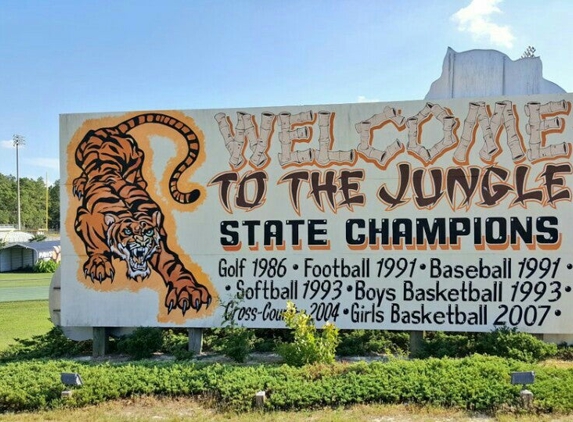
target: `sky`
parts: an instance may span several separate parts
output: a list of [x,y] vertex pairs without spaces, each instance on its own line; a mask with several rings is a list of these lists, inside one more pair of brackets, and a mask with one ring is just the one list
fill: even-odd
[[520,58],[528,46],[534,46],[543,64],[543,77],[573,93],[573,55],[571,51],[573,2],[566,0],[445,0],[424,1],[404,0],[161,0],[50,0],[0,0],[0,173],[16,175],[16,150],[12,141],[14,135],[24,136],[25,144],[18,149],[20,177],[48,179],[50,183],[59,178],[59,114],[73,113],[175,109],[183,110],[417,100],[423,99],[433,81],[440,77],[448,46],[458,52],[476,49],[495,49],[515,60]]

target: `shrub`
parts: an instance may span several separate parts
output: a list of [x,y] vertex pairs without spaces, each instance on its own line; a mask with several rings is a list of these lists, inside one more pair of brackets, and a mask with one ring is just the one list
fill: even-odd
[[516,359],[527,362],[535,362],[557,355],[557,345],[550,343],[546,343],[530,334],[518,332],[515,328],[511,329],[506,327],[502,327],[488,333],[483,333],[478,336],[476,347],[477,353]]
[[406,332],[400,332],[373,330],[346,330],[340,332],[340,342],[336,351],[339,356],[362,356],[372,354],[382,354],[403,355],[408,353],[409,345],[409,334]]
[[565,342],[558,344],[556,357],[562,360],[573,361],[573,345],[569,345]]
[[160,351],[163,346],[163,336],[161,328],[143,327],[138,327],[132,334],[120,338],[117,343],[117,348],[119,352],[127,354],[135,359],[142,359],[151,357],[156,352]]
[[513,328],[502,327],[488,333],[462,334],[436,332],[428,334],[424,339],[421,351],[416,354],[416,358],[441,357],[464,357],[476,353],[515,359],[526,362],[535,362],[557,355],[557,346],[553,344],[544,342],[527,333],[522,333]]
[[36,273],[55,273],[56,269],[57,269],[59,264],[52,260],[38,260],[34,265],[32,271]]
[[317,330],[312,317],[303,310],[298,312],[294,304],[289,301],[283,315],[286,326],[293,330],[294,338],[293,343],[283,343],[279,344],[277,351],[288,365],[300,366],[315,363],[330,363],[334,362],[336,348],[339,343],[339,331],[332,323],[328,322],[324,325],[322,335],[317,335]]
[[183,360],[190,359],[194,356],[193,352],[188,350],[189,346],[189,338],[187,333],[179,333],[174,330],[171,329],[163,331],[163,342],[161,350],[163,352],[174,356],[178,360]]
[[232,359],[237,362],[241,363],[245,362],[249,355],[253,350],[257,341],[255,333],[253,330],[238,325],[235,319],[235,315],[241,300],[237,298],[232,298],[228,303],[221,303],[225,310],[224,315],[224,321],[222,327],[214,330],[216,337],[213,345],[213,349]]
[[431,357],[440,358],[444,357],[461,358],[472,354],[476,351],[474,337],[470,334],[459,334],[439,332],[430,332],[424,338],[421,350],[413,356],[417,358],[427,358]]
[[30,339],[15,339],[15,344],[9,346],[0,352],[0,362],[15,361],[28,359],[45,358],[57,358],[74,356],[91,353],[92,347],[92,340],[78,342],[68,339],[59,327],[53,327],[48,333],[40,335],[34,336]]
[[[278,344],[281,342],[289,342],[293,340],[292,334],[289,330],[279,329],[260,328],[258,329],[247,329],[255,335],[253,340],[254,346],[250,353],[257,352],[266,353],[275,352]],[[207,352],[216,352],[219,348],[222,341],[227,335],[226,327],[219,327],[217,328],[207,328],[203,329],[203,345],[202,349]]]
[[257,338],[257,341],[255,345],[255,351],[264,353],[273,352],[276,350],[278,344],[282,342],[290,342],[294,339],[291,330],[279,329],[254,329],[254,332]]

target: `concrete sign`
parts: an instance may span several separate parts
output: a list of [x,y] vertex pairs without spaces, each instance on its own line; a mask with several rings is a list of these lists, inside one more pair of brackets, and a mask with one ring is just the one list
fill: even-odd
[[504,325],[535,333],[573,333],[573,309],[566,306],[573,298],[573,226],[567,223],[572,214],[571,94],[426,101],[216,110],[199,110],[62,115],[61,123],[63,235],[62,242],[62,326],[220,326],[225,304],[237,296],[240,301],[234,320],[248,327],[283,327],[281,313],[289,299],[308,311],[320,326],[328,320],[343,328],[418,330],[485,331]]

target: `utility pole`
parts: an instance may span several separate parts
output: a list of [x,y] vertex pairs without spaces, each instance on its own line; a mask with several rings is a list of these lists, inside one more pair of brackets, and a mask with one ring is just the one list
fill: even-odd
[[21,229],[21,212],[20,191],[19,168],[19,146],[25,145],[25,138],[20,135],[13,135],[13,144],[16,149],[16,166],[17,188],[17,208],[18,228],[19,232]]

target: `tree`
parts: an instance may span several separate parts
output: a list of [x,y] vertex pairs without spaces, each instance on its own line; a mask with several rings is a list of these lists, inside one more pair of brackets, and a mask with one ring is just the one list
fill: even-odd
[[31,230],[45,227],[45,212],[46,190],[45,184],[42,178],[35,180],[27,178],[20,178],[21,204],[21,216],[23,229]]
[[55,230],[59,230],[60,226],[60,181],[58,178],[54,183],[49,189],[49,205],[48,209],[49,223],[49,228]]
[[[43,178],[39,178],[35,180],[27,178],[20,178],[21,220],[22,228],[26,230],[34,230],[41,229],[46,227],[46,185]],[[0,173],[0,224],[4,224],[17,225],[17,182],[15,177],[10,175],[4,175]],[[60,224],[60,218],[59,179],[53,185],[48,188],[48,227],[51,229],[59,230]]]
[[13,225],[17,223],[17,193],[16,178],[13,176],[6,176],[0,173],[0,224],[8,224]]

